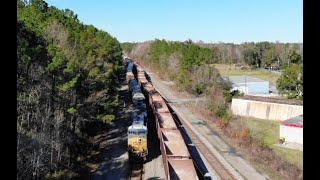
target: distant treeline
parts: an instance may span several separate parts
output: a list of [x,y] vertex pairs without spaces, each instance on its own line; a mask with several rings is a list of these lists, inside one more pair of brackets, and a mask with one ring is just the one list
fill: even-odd
[[198,45],[212,49],[217,56],[216,63],[234,63],[247,64],[251,66],[262,67],[266,67],[271,65],[278,66],[281,68],[284,68],[288,66],[292,63],[303,63],[303,48],[302,44],[296,43],[282,43],[260,42],[256,43],[250,42],[252,43],[232,44],[225,43],[211,44],[197,43]]
[[[212,59],[209,61],[213,63],[234,64],[241,64],[259,68],[262,67],[267,67],[271,65],[281,67],[279,68],[283,69],[288,66],[292,63],[296,63],[300,64],[303,63],[303,45],[300,43],[282,43],[278,42],[274,43],[270,42],[258,42],[256,43],[252,42],[248,42],[240,44],[224,43],[211,43],[195,42],[195,43],[190,40],[183,42],[185,43],[198,45],[202,47],[208,48],[212,53]],[[125,52],[130,52],[135,44],[140,44],[138,43],[131,43],[127,42],[122,44],[123,48]]]
[[303,94],[303,80],[302,73],[303,61],[302,44],[294,43],[277,43],[263,42],[253,43],[233,44],[227,43],[207,44],[199,42],[194,44],[190,39],[184,42],[157,40],[140,43],[121,43],[124,53],[137,58],[155,70],[160,72],[160,75],[171,80],[175,80],[180,88],[195,94],[201,94],[207,91],[207,89],[215,84],[225,89],[229,86],[222,82],[219,74],[212,64],[216,63],[231,64],[238,64],[244,66],[248,66],[252,68],[267,68],[271,66],[276,67],[282,70],[284,75],[277,81],[277,87],[280,92],[290,98],[302,98]]
[[70,10],[60,10],[54,7],[49,7],[44,0],[33,0],[29,1],[17,0],[17,7],[17,179],[40,179],[53,177],[65,179],[76,172],[75,168],[79,160],[85,165],[83,158],[87,155],[87,147],[89,136],[93,134],[98,121],[112,121],[115,117],[115,111],[118,105],[118,94],[116,89],[117,79],[121,61],[122,50],[117,39],[91,25],[85,25],[79,22],[76,15]]

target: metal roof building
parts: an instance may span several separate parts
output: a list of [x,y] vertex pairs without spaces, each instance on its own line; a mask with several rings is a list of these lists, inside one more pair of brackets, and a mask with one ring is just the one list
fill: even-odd
[[303,115],[299,115],[301,116],[297,116],[282,122],[282,125],[294,127],[303,128]]
[[225,78],[223,78],[230,81],[232,85],[232,91],[237,90],[247,95],[268,95],[269,93],[269,81],[266,81],[255,77],[247,76],[230,76]]

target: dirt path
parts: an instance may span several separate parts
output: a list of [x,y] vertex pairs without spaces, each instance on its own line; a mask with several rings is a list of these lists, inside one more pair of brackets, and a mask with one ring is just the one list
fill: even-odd
[[100,148],[103,152],[103,157],[102,161],[99,166],[97,171],[93,173],[92,178],[93,180],[118,179],[127,179],[129,171],[129,165],[127,149],[127,129],[130,124],[130,115],[132,110],[132,106],[129,99],[130,95],[129,93],[127,84],[123,80],[121,86],[119,90],[120,95],[119,98],[119,107],[116,118],[110,128],[108,132],[107,132],[100,138],[104,138],[100,144]]
[[[234,174],[239,174],[246,179],[269,179],[260,173],[252,166],[250,162],[246,160],[236,153],[233,148],[232,148],[219,137],[217,133],[206,127],[205,122],[196,114],[192,113],[192,111],[188,109],[188,107],[182,103],[172,103],[176,110],[182,114],[185,118],[183,119],[187,120],[187,123],[191,125],[193,129],[208,142],[208,149],[216,154],[223,162],[229,169]],[[158,78],[155,74],[149,74],[152,80],[153,84],[161,94],[165,96],[170,102],[173,98],[174,100],[173,102],[177,101],[178,97],[173,95],[174,94],[169,86]]]

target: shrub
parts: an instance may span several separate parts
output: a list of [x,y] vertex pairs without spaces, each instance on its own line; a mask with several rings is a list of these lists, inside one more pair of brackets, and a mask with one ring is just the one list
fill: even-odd
[[105,123],[113,121],[115,118],[115,116],[113,115],[99,115],[98,114],[97,119],[103,121]]
[[268,143],[262,139],[259,141],[261,148],[265,149],[269,147]]
[[70,108],[66,111],[71,114],[74,114],[78,111],[73,107]]
[[244,95],[244,93],[237,90],[235,91],[234,91],[230,94],[234,97],[239,97]]
[[223,95],[226,101],[226,102],[230,103],[232,101],[232,97],[233,98],[239,97],[244,95],[245,94],[237,90],[235,91],[229,92],[228,90],[224,90]]
[[244,128],[241,130],[240,137],[242,139],[246,139],[250,137],[250,130],[248,128]]
[[58,170],[60,171],[56,171],[52,174],[51,175],[49,174],[44,177],[47,179],[67,179],[74,178],[78,177],[78,174],[72,171],[68,170]]
[[285,138],[283,137],[282,136],[279,140],[279,143],[282,144],[285,142]]
[[225,97],[226,102],[230,103],[232,101],[233,95],[233,94],[228,91],[225,90],[223,93],[224,99]]
[[228,116],[227,108],[224,106],[218,106],[218,107],[215,113],[216,113],[217,116],[222,119],[229,117]]
[[204,93],[204,92],[206,88],[204,84],[198,84],[194,87],[193,92],[193,94],[200,95],[203,93]]

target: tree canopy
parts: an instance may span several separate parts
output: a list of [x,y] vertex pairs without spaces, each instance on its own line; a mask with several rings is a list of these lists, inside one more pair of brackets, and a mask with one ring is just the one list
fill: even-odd
[[286,68],[281,76],[277,81],[277,88],[280,92],[281,93],[285,95],[289,98],[295,98],[302,99],[303,97],[303,69],[302,65],[297,64],[293,64],[292,66]]
[[99,30],[93,26],[80,23],[75,13],[69,9],[61,10],[49,5],[43,0],[22,1],[17,0],[17,95],[18,111],[17,122],[18,126],[17,145],[17,171],[18,179],[35,179],[46,176],[50,177],[53,173],[63,170],[73,171],[78,157],[85,154],[87,149],[84,145],[89,135],[91,123],[113,121],[118,102],[118,97],[116,88],[122,53],[121,45],[116,39],[106,32]]

